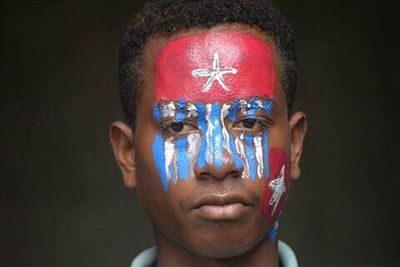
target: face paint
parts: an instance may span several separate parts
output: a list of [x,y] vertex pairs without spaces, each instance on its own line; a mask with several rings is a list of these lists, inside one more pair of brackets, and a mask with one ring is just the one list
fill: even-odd
[[[226,147],[222,133],[223,131],[221,124],[221,106],[215,103],[211,105],[211,109],[210,116],[206,119],[209,123],[209,136],[207,136],[207,140],[211,141],[212,146],[209,146],[209,151],[213,153],[213,160],[217,168],[223,167],[223,159],[224,147]],[[209,160],[209,164],[211,163]]]
[[[207,104],[198,103],[194,104],[183,101],[175,102],[169,101],[154,105],[153,119],[162,124],[166,121],[170,123],[185,123],[189,119],[197,125],[189,132],[177,133],[175,137],[171,136],[161,143],[160,138],[163,138],[163,133],[157,136],[153,146],[154,160],[163,183],[176,182],[180,179],[187,179],[191,174],[194,164],[198,164],[198,168],[203,168],[208,164],[213,165],[217,168],[221,168],[225,164],[224,157],[228,156],[242,174],[243,179],[249,176],[251,180],[264,179],[269,175],[268,152],[268,134],[265,128],[255,131],[250,131],[240,128],[236,134],[234,124],[228,130],[224,122],[232,117],[232,113],[239,113],[246,118],[255,118],[260,112],[265,116],[269,115],[273,105],[270,99],[252,98],[247,100],[234,101],[234,105],[226,104],[220,105],[219,103]],[[168,125],[161,128],[167,128],[169,135],[173,134]],[[164,189],[169,187],[164,185]]]
[[250,178],[253,180],[255,180],[256,176],[256,164],[253,146],[253,141],[254,137],[252,135],[248,134],[245,135],[246,147],[246,153],[249,169],[250,174]]
[[[264,166],[263,155],[262,136],[255,136],[253,139],[254,143],[256,163],[257,169],[257,175],[258,177],[262,177],[263,173],[263,164]],[[266,151],[268,151],[267,149]]]
[[290,184],[290,162],[288,157],[284,151],[280,149],[275,148],[271,148],[269,152],[270,174],[266,182],[263,195],[263,201],[262,212],[270,221],[274,221],[278,218],[281,213],[281,211],[287,200],[287,195],[289,190]]
[[232,31],[217,32],[197,34],[183,37],[170,41],[161,51],[156,60],[155,67],[156,101],[175,100],[199,101],[205,103],[225,103],[237,99],[246,99],[250,97],[257,96],[274,99],[275,91],[275,72],[273,52],[272,47],[259,37],[252,34]]
[[173,138],[167,138],[169,139],[165,141],[164,146],[164,151],[165,157],[164,155],[165,161],[164,166],[166,174],[167,180],[174,182],[176,182],[175,167],[174,169],[175,163],[175,142],[171,139]]
[[166,191],[168,190],[168,186],[166,173],[164,165],[165,159],[165,151],[164,142],[163,138],[161,134],[158,134],[155,138],[153,145],[153,154],[155,165],[161,179],[164,190]]
[[[185,124],[188,119],[196,124],[196,130],[189,133],[180,134],[162,133],[155,139],[153,153],[161,153],[164,148],[164,156],[154,155],[155,160],[163,185],[171,181],[176,182],[180,179],[187,179],[192,174],[194,164],[203,169],[207,164],[212,165],[216,168],[222,168],[227,160],[231,160],[242,174],[242,178],[258,179],[265,179],[269,175],[268,152],[268,135],[265,129],[257,132],[245,131],[234,133],[225,126],[225,119],[229,120],[231,124],[235,124],[239,114],[243,117],[255,119],[257,113],[262,112],[269,117],[272,108],[275,92],[275,72],[273,52],[272,47],[259,37],[249,33],[230,31],[205,33],[186,36],[170,41],[160,52],[155,62],[156,104],[153,111],[153,119],[162,124],[166,121]],[[160,144],[160,136],[165,139],[164,144]]]
[[278,232],[278,230],[280,223],[280,217],[278,217],[272,226],[268,233],[268,238],[270,242],[275,242]]

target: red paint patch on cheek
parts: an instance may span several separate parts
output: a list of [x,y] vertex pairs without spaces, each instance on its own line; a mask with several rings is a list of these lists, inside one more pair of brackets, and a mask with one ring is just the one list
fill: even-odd
[[238,32],[215,32],[186,36],[169,42],[161,51],[155,62],[156,100],[176,100],[180,99],[192,101],[215,102],[225,102],[241,98],[246,98],[254,96],[261,96],[274,99],[275,91],[275,71],[273,49],[259,37],[248,33]]
[[271,148],[269,151],[270,175],[266,181],[263,194],[262,209],[262,213],[267,217],[269,221],[274,222],[280,214],[287,201],[289,189],[290,189],[290,161],[285,151],[275,148]]

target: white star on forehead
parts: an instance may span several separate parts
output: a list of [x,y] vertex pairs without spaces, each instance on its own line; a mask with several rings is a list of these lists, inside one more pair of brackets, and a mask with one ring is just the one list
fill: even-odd
[[272,215],[273,215],[279,203],[283,193],[286,191],[284,181],[285,169],[285,165],[283,165],[280,171],[279,177],[274,180],[270,181],[269,186],[272,189],[273,193],[269,202],[269,206],[273,206],[273,210],[271,214]]
[[238,70],[234,68],[225,68],[221,69],[219,63],[219,55],[218,53],[214,53],[213,64],[213,68],[212,70],[206,69],[196,69],[192,71],[192,76],[197,77],[210,77],[207,81],[203,86],[202,92],[206,92],[209,91],[213,84],[215,80],[217,80],[220,86],[226,91],[231,91],[231,89],[226,85],[224,80],[223,75],[228,74],[237,74]]

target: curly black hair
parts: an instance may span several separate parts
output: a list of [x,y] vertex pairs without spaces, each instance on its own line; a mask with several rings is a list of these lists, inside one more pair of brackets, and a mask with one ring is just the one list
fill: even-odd
[[268,0],[155,0],[147,3],[144,7],[130,22],[121,43],[119,53],[119,74],[121,101],[126,120],[131,127],[135,127],[136,113],[136,103],[140,96],[140,89],[143,85],[142,65],[144,48],[149,38],[158,36],[169,37],[179,32],[192,29],[208,29],[221,24],[240,24],[253,27],[272,38],[277,48],[282,65],[281,80],[286,95],[289,112],[291,110],[295,97],[297,78],[297,64],[293,30],[284,17],[275,9],[271,5]]

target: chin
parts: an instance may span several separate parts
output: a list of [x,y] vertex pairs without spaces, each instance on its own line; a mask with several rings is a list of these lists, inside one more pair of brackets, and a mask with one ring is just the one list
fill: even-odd
[[222,231],[220,233],[216,233],[212,235],[208,234],[204,235],[199,238],[197,236],[196,240],[190,240],[185,246],[194,254],[202,257],[209,258],[229,258],[238,256],[242,255],[246,253],[256,246],[261,239],[265,236],[265,234],[255,235],[256,234],[246,233],[241,235],[233,234],[228,235]]
[[217,259],[230,258],[242,255],[249,251],[254,246],[249,246],[240,242],[236,243],[233,243],[217,244],[205,247],[198,248],[198,251],[194,251],[193,254],[194,253],[205,258],[212,258]]

